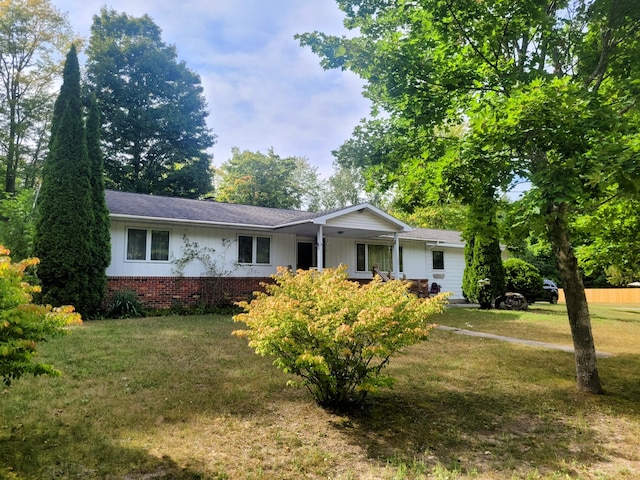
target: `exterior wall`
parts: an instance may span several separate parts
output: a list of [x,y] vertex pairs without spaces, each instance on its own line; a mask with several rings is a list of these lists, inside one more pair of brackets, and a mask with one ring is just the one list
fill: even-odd
[[[184,306],[218,303],[223,299],[234,301],[246,299],[276,272],[277,266],[291,266],[295,268],[298,238],[294,235],[252,230],[221,229],[212,227],[174,224],[169,226],[143,222],[117,220],[111,223],[112,262],[106,272],[109,278],[108,291],[135,290],[146,305],[153,308],[168,308],[177,302]],[[400,240],[403,250],[403,277],[412,280],[429,280],[429,285],[434,281],[441,285],[443,292],[452,292],[451,301],[462,300],[462,279],[464,268],[463,248],[430,246],[423,241]],[[169,230],[169,261],[126,261],[127,228]],[[325,267],[332,267],[347,263],[350,278],[365,282],[372,278],[371,272],[356,272],[356,243],[385,244],[393,245],[392,239],[362,239],[330,237],[326,241]],[[269,237],[271,241],[271,263],[267,265],[237,265],[237,238],[239,234]],[[195,260],[186,265],[181,277],[177,275],[175,260],[183,256],[185,239],[209,253],[216,266],[217,275],[210,278],[203,264]],[[433,249],[444,251],[444,270],[433,270],[432,253]],[[377,217],[367,218],[362,214],[362,220],[379,221]],[[357,220],[361,214],[353,213]],[[300,241],[310,241],[307,237]]]
[[[225,276],[265,278],[275,273],[277,266],[295,265],[296,257],[295,236],[261,231],[244,231],[206,227],[174,225],[169,226],[137,222],[112,221],[111,226],[112,262],[107,271],[107,277],[126,277],[134,275],[140,277],[169,277],[176,276],[176,265],[173,261],[184,256],[183,246],[185,238],[192,243],[197,243],[201,249],[212,249],[211,258],[216,264],[216,270]],[[126,259],[127,228],[157,229],[170,230],[168,261],[131,261]],[[257,264],[245,265],[237,265],[237,238],[239,234],[246,235],[262,236],[271,238],[271,263],[264,265]],[[183,273],[184,277],[198,277],[207,275],[206,269],[199,261],[193,261],[187,265]]]
[[[440,247],[428,245],[423,241],[400,240],[403,251],[403,269],[401,273],[405,278],[413,280],[429,280],[429,285],[434,281],[440,285],[443,292],[452,292],[451,300],[463,300],[462,281],[465,265],[463,248],[445,247]],[[349,276],[354,279],[361,280],[368,280],[372,278],[371,272],[356,272],[356,243],[383,244],[394,244],[391,240],[383,239],[349,239],[333,237],[328,239],[326,261],[325,266],[334,267],[342,263],[347,264]],[[432,250],[444,250],[444,270],[433,270]]]
[[331,219],[327,221],[327,226],[332,226],[330,227],[370,230],[381,230],[383,231],[395,227],[390,222],[368,211],[363,211],[361,212],[354,212]]
[[227,305],[237,301],[248,300],[252,297],[253,292],[262,290],[261,282],[270,282],[272,278],[259,278],[255,277],[233,278],[229,277],[212,279],[204,277],[164,277],[154,276],[150,277],[108,277],[107,300],[113,291],[134,290],[141,302],[149,308],[168,309],[177,304],[183,307],[191,307],[201,305]]

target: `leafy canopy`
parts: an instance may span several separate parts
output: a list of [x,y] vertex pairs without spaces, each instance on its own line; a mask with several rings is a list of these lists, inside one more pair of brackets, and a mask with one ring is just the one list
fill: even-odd
[[207,151],[214,143],[214,136],[206,124],[208,113],[199,76],[190,70],[184,62],[178,62],[175,47],[166,44],[162,41],[160,28],[147,15],[137,18],[104,7],[94,18],[87,53],[87,75],[89,91],[95,95],[101,108],[102,128],[102,139],[108,187],[126,191],[195,198],[210,192],[212,187],[211,156]]
[[529,227],[545,234],[555,253],[567,298],[567,309],[575,346],[578,386],[583,391],[601,392],[584,288],[573,249],[570,226],[574,217],[615,196],[639,196],[640,113],[638,107],[640,79],[640,11],[635,0],[565,0],[561,1],[465,0],[337,0],[345,16],[344,25],[355,32],[353,37],[337,37],[316,32],[297,37],[321,57],[324,67],[350,69],[367,81],[364,93],[374,103],[374,120],[364,121],[343,149],[343,157],[364,167],[383,185],[396,185],[408,204],[421,204],[435,188],[470,204],[487,191],[496,194],[525,178],[533,185],[523,202],[523,211],[535,212]]
[[62,61],[74,37],[68,19],[47,0],[12,0],[0,2],[0,159],[1,163],[0,176],[3,181],[3,190],[9,193],[16,193],[22,184],[33,186],[40,167],[47,136],[56,80],[62,69]]
[[216,190],[216,200],[231,203],[286,209],[314,208],[319,206],[316,195],[319,189],[319,185],[315,168],[310,166],[307,160],[301,157],[282,157],[276,154],[272,148],[265,154],[258,151],[254,152],[233,147],[232,152],[232,157],[222,164],[218,172],[219,180]]

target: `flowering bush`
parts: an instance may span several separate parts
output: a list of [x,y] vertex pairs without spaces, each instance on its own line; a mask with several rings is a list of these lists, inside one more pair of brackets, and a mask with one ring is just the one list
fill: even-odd
[[81,323],[80,315],[70,306],[56,308],[32,304],[32,293],[39,292],[39,287],[33,286],[23,280],[25,268],[38,264],[38,259],[32,258],[16,263],[12,263],[7,249],[0,245],[0,377],[7,386],[25,374],[42,375],[40,374],[58,375],[59,371],[52,366],[34,361],[36,344],[64,331],[64,326],[73,323]]
[[274,364],[284,371],[299,375],[302,379],[301,384],[307,387],[317,402],[324,407],[343,408],[360,404],[369,392],[383,386],[390,386],[391,379],[379,373],[389,362],[391,356],[402,348],[427,339],[431,326],[427,320],[444,309],[447,293],[428,299],[422,299],[408,292],[408,283],[397,280],[383,283],[377,278],[365,285],[348,280],[345,266],[334,269],[327,269],[322,272],[300,270],[295,273],[279,267],[274,284],[265,285],[266,292],[257,292],[251,303],[243,302],[237,304],[246,311],[235,316],[233,320],[246,323],[249,329],[233,331],[235,335],[248,338],[249,344],[258,354],[275,356]]

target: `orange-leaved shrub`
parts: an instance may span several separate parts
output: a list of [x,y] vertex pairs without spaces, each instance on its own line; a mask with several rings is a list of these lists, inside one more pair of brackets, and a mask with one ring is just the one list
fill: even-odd
[[364,285],[348,280],[345,265],[335,269],[326,269],[321,272],[299,270],[295,272],[282,268],[273,277],[276,283],[264,285],[266,292],[256,292],[256,296],[250,303],[238,302],[245,312],[235,316],[234,321],[247,323],[248,329],[233,331],[234,335],[248,338],[250,346],[259,354],[275,357],[274,364],[283,371],[301,376],[302,381],[289,383],[306,386],[318,404],[324,407],[343,409],[356,406],[364,401],[367,393],[391,384],[390,377],[381,375],[381,371],[389,362],[391,356],[402,348],[426,340],[432,325],[429,319],[444,309],[447,293],[428,299],[422,299],[408,292],[408,283],[398,280],[383,282],[376,278]]
[[65,326],[74,323],[81,323],[81,318],[71,305],[55,308],[51,306],[36,305],[32,303],[32,293],[38,292],[39,288],[24,281],[25,268],[38,264],[38,259],[34,258],[24,260],[13,264],[8,251],[0,244],[0,378],[8,386],[15,380],[26,374],[41,375],[58,375],[59,371],[51,365],[35,361],[36,345],[50,337],[63,332]]

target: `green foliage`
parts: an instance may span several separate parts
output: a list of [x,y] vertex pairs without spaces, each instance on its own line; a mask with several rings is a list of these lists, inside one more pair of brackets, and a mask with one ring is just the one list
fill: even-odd
[[72,323],[81,323],[80,315],[73,312],[73,308],[68,306],[57,308],[32,304],[32,293],[37,292],[39,288],[30,285],[24,281],[24,272],[26,268],[38,264],[37,258],[25,259],[18,263],[12,263],[8,250],[0,244],[0,377],[7,386],[26,374],[41,375],[59,375],[58,371],[51,365],[35,361],[36,344],[64,331],[63,327]]
[[576,255],[586,275],[590,276],[604,274],[611,285],[621,285],[640,280],[640,224],[639,217],[636,212],[640,212],[640,200],[631,198],[620,198],[602,205],[594,212],[580,216],[573,225],[582,240],[581,244],[576,249]]
[[107,306],[106,315],[109,318],[137,318],[145,316],[145,309],[135,291],[129,290],[124,290],[120,291],[115,291],[111,293],[111,298]]
[[24,189],[17,194],[0,200],[0,244],[4,245],[12,252],[13,258],[24,259],[31,255],[35,225],[35,217],[33,205],[34,201],[34,192],[29,189]]
[[251,303],[243,302],[239,304],[246,312],[233,317],[235,321],[246,323],[249,329],[234,331],[236,335],[248,338],[249,344],[258,354],[275,356],[274,364],[283,371],[302,376],[302,385],[307,387],[317,402],[324,407],[345,408],[361,404],[369,392],[391,384],[391,378],[381,375],[381,371],[389,362],[390,358],[402,348],[427,339],[431,325],[426,322],[433,315],[442,311],[446,295],[440,295],[431,299],[421,299],[407,292],[408,284],[400,281],[382,282],[377,278],[365,286],[347,279],[346,267],[327,269],[322,272],[300,270],[295,272],[279,267],[274,284],[265,285],[266,293],[260,291]]
[[94,217],[91,184],[91,169],[87,155],[86,138],[83,118],[84,114],[80,96],[80,71],[75,46],[72,46],[67,56],[62,86],[54,107],[54,116],[51,129],[50,151],[44,166],[42,186],[38,198],[36,232],[34,240],[34,252],[41,262],[37,270],[38,276],[42,282],[42,297],[44,302],[56,305],[73,305],[85,316],[92,314],[95,302],[91,297],[91,284]]
[[505,277],[505,292],[516,292],[522,294],[526,299],[529,304],[534,303],[537,298],[541,298],[543,291],[543,279],[538,270],[535,266],[520,259],[514,258],[509,258],[503,262]]
[[105,155],[105,166],[109,187],[119,190],[181,197],[196,198],[211,191],[212,173],[210,167],[211,156],[206,150],[214,144],[214,137],[206,124],[207,110],[200,78],[183,63],[177,61],[176,48],[162,42],[160,29],[147,14],[137,19],[105,7],[94,17],[87,54],[87,74],[89,91],[95,95],[101,108],[102,130],[102,145]]
[[97,103],[94,97],[91,102],[86,122],[87,153],[90,167],[91,199],[92,203],[93,223],[91,230],[91,259],[87,299],[87,307],[90,312],[95,312],[100,309],[106,291],[107,281],[106,270],[111,260],[110,224],[109,213],[105,200],[104,165],[100,145],[100,115]]
[[457,202],[451,202],[447,203],[436,203],[417,207],[410,213],[393,209],[388,213],[410,225],[421,228],[425,228],[460,231],[465,227],[467,216],[466,207]]
[[[366,80],[365,94],[373,103],[373,114],[384,113],[358,127],[342,152],[399,192],[407,204],[420,204],[434,188],[472,204],[479,190],[505,191],[526,178],[533,186],[519,205],[534,221],[528,227],[547,238],[556,255],[568,303],[568,316],[573,332],[586,332],[573,338],[577,349],[578,384],[581,391],[601,392],[583,286],[569,227],[578,214],[591,210],[616,195],[639,197],[640,188],[640,109],[640,55],[640,10],[634,0],[603,0],[551,2],[544,0],[517,2],[500,0],[474,1],[425,0],[421,1],[339,0],[338,5],[345,15],[345,24],[355,35],[337,37],[315,32],[297,37],[322,58],[323,67],[349,69]],[[459,128],[461,136],[448,133]]]
[[206,279],[199,294],[199,303],[197,310],[204,312],[211,312],[231,306],[232,302],[225,290],[224,279],[232,275],[234,271],[224,269],[226,255],[233,242],[229,239],[222,239],[221,250],[218,254],[214,248],[200,246],[198,242],[191,242],[185,233],[183,237],[182,255],[172,260],[175,266],[173,270],[176,275],[183,277],[185,268],[192,262],[200,263],[205,269],[200,276]]
[[29,189],[33,187],[39,168],[49,122],[53,97],[51,93],[56,87],[55,80],[61,70],[61,62],[74,36],[67,17],[51,5],[50,0],[13,0],[0,4],[0,102],[0,141],[3,151],[1,159],[0,177],[4,180],[3,190],[12,194],[19,191],[21,178]]
[[479,202],[469,207],[467,222],[463,234],[466,240],[465,249],[465,270],[463,276],[463,291],[466,298],[471,301],[479,303],[482,309],[492,309],[493,302],[496,297],[504,293],[504,269],[501,256],[501,250],[499,242],[499,235],[496,220],[495,208],[488,208],[492,204]]
[[300,209],[306,203],[305,207],[318,206],[318,201],[313,199],[312,193],[319,190],[316,174],[305,159],[298,157],[288,157],[282,158],[271,149],[266,154],[233,148],[231,159],[223,163],[219,170],[220,181],[217,187],[216,200],[230,203],[287,209]]

